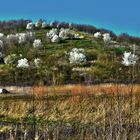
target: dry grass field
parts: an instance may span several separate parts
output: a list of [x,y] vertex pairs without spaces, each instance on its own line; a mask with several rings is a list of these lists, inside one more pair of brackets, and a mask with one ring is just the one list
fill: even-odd
[[131,85],[132,84],[127,85],[123,84],[100,84],[96,85],[70,85],[52,86],[35,86],[29,87],[31,86],[26,87],[12,86],[8,87],[6,86],[4,87],[10,91],[10,92],[14,94],[15,93],[34,94],[33,93],[37,95],[54,94],[69,94],[73,95],[82,94],[116,94],[122,94],[126,95],[127,94],[131,94],[133,91],[133,94],[139,94],[140,92],[140,86],[139,84],[135,84]]
[[36,130],[34,131],[39,138],[40,136],[40,140],[51,139],[60,139],[76,140],[80,139],[91,140],[105,140],[103,139],[112,140],[122,140],[126,139],[131,140],[139,140],[140,138],[140,85],[128,85],[106,84],[99,85],[90,85],[92,86],[76,85],[54,86],[48,87],[43,86],[25,87],[7,87],[7,89],[11,90],[12,94],[6,95],[0,95],[0,121],[7,124],[14,124],[14,126],[8,125],[8,129],[5,125],[0,127],[0,139],[7,131],[10,138],[10,132],[16,131],[18,127],[22,133],[28,132],[28,135],[33,130],[26,126],[36,126]]

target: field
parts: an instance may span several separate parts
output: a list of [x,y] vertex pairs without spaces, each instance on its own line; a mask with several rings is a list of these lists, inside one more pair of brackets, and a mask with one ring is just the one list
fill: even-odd
[[104,84],[99,85],[86,86],[82,85],[76,85],[56,86],[48,87],[42,86],[38,87],[8,87],[14,90],[16,88],[18,92],[8,95],[0,95],[0,119],[1,123],[0,136],[1,140],[5,140],[5,138],[15,137],[20,139],[24,138],[28,135],[27,139],[31,139],[38,138],[38,140],[55,139],[65,139],[76,140],[80,139],[93,140],[100,140],[104,139],[111,140],[116,140],[133,139],[138,140],[140,137],[140,91],[140,85],[130,85]]
[[[101,29],[88,25],[71,24],[63,22],[59,22],[55,21],[51,23],[40,19],[35,23],[30,20],[24,20],[0,22],[0,53],[0,136],[0,140],[140,140],[140,58],[140,38],[132,37],[126,34],[116,35],[111,31]],[[2,94],[3,88],[11,92],[8,94]]]

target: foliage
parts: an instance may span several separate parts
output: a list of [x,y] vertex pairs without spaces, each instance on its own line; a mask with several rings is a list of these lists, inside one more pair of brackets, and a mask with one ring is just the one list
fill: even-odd
[[[124,82],[131,79],[132,67],[125,68],[121,65],[123,60],[123,52],[133,52],[133,45],[127,36],[123,39],[109,31],[104,29],[96,29],[95,27],[86,25],[68,24],[64,22],[56,22],[49,23],[43,20],[39,20],[35,23],[29,20],[26,21],[22,20],[21,21],[5,22],[0,22],[0,29],[4,32],[0,34],[0,61],[1,59],[0,76],[1,82],[5,83],[9,82],[14,83],[18,83],[23,78],[22,82],[29,83],[37,83],[40,81],[45,84],[55,84],[80,83],[87,83],[88,80],[91,83],[95,83],[96,81],[105,82],[109,82],[116,81],[116,76],[118,81]],[[139,59],[137,59],[135,67],[135,75],[139,75]],[[139,57],[140,48],[137,45],[136,50],[136,56]],[[26,26],[31,26],[31,29],[26,29]],[[137,42],[133,37],[133,44],[135,40],[138,45],[138,39]],[[5,32],[4,27],[7,26],[7,30]],[[10,30],[10,24],[13,24]],[[139,81],[138,76],[136,81]]]

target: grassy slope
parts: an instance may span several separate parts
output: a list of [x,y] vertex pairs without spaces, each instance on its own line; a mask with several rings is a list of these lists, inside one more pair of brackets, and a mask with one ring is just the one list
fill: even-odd
[[[54,75],[57,84],[74,83],[78,83],[86,81],[86,78],[89,79],[102,82],[111,81],[115,81],[118,77],[119,81],[129,81],[130,83],[131,77],[131,69],[128,70],[126,67],[122,66],[120,62],[122,61],[123,52],[132,50],[133,49],[128,47],[128,42],[124,42],[120,43],[120,46],[125,46],[127,47],[120,48],[109,47],[111,44],[105,44],[102,39],[95,39],[92,34],[88,34],[83,32],[79,32],[75,30],[72,31],[84,36],[84,39],[74,40],[66,40],[60,43],[51,43],[47,42],[46,37],[46,33],[50,30],[46,29],[34,29],[36,39],[41,39],[43,43],[43,48],[37,49],[33,48],[32,43],[30,43],[19,45],[14,45],[4,50],[6,56],[13,53],[20,54],[24,57],[28,59],[32,66],[32,64],[35,58],[40,58],[42,61],[42,67],[38,69],[28,70],[22,71],[22,72],[15,67],[9,67],[5,65],[0,65],[0,83],[3,83],[3,81],[11,83],[19,83],[22,81],[31,83],[34,81],[37,83],[41,81],[46,82],[47,80],[49,84],[55,84],[53,80],[52,75]],[[74,66],[69,64],[68,56],[66,58],[66,53],[70,52],[72,48],[84,48],[86,57],[87,59],[87,63]],[[139,69],[137,66],[136,70],[137,76],[137,81],[139,82]],[[85,80],[81,80],[80,73],[84,73],[86,75],[82,77]],[[51,70],[55,67],[59,68],[57,72]],[[78,71],[70,71],[74,68],[79,68]],[[88,71],[81,70],[81,67]],[[137,52],[138,56],[140,54],[138,50]],[[26,33],[26,30],[22,31]],[[31,80],[30,75],[32,78]]]

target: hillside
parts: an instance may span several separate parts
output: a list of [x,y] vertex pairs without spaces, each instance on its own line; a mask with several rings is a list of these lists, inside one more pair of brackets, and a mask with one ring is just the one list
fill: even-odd
[[[139,69],[140,55],[140,38],[132,37],[125,34],[117,36],[112,32],[104,29],[98,29],[92,26],[86,25],[70,24],[63,22],[54,22],[50,23],[40,20],[34,23],[29,20],[21,20],[17,21],[0,22],[0,140],[22,139],[27,140],[82,140],[109,140],[140,139],[140,95],[139,97],[140,89],[140,73]],[[4,88],[7,92],[3,92]]]
[[[98,29],[94,27],[86,25],[82,25],[70,24],[63,22],[62,23],[56,22],[48,23],[42,20],[39,20],[35,23],[29,20],[20,20],[22,21],[0,22],[0,85],[7,84],[16,84],[29,85],[38,84],[53,85],[81,83],[86,84],[113,82],[118,82],[125,83],[134,82],[139,83],[140,81],[139,61],[140,51],[140,39],[135,37],[124,34],[117,36],[112,32],[104,29]],[[134,62],[128,63],[129,59]],[[124,60],[125,56],[127,60]]]

